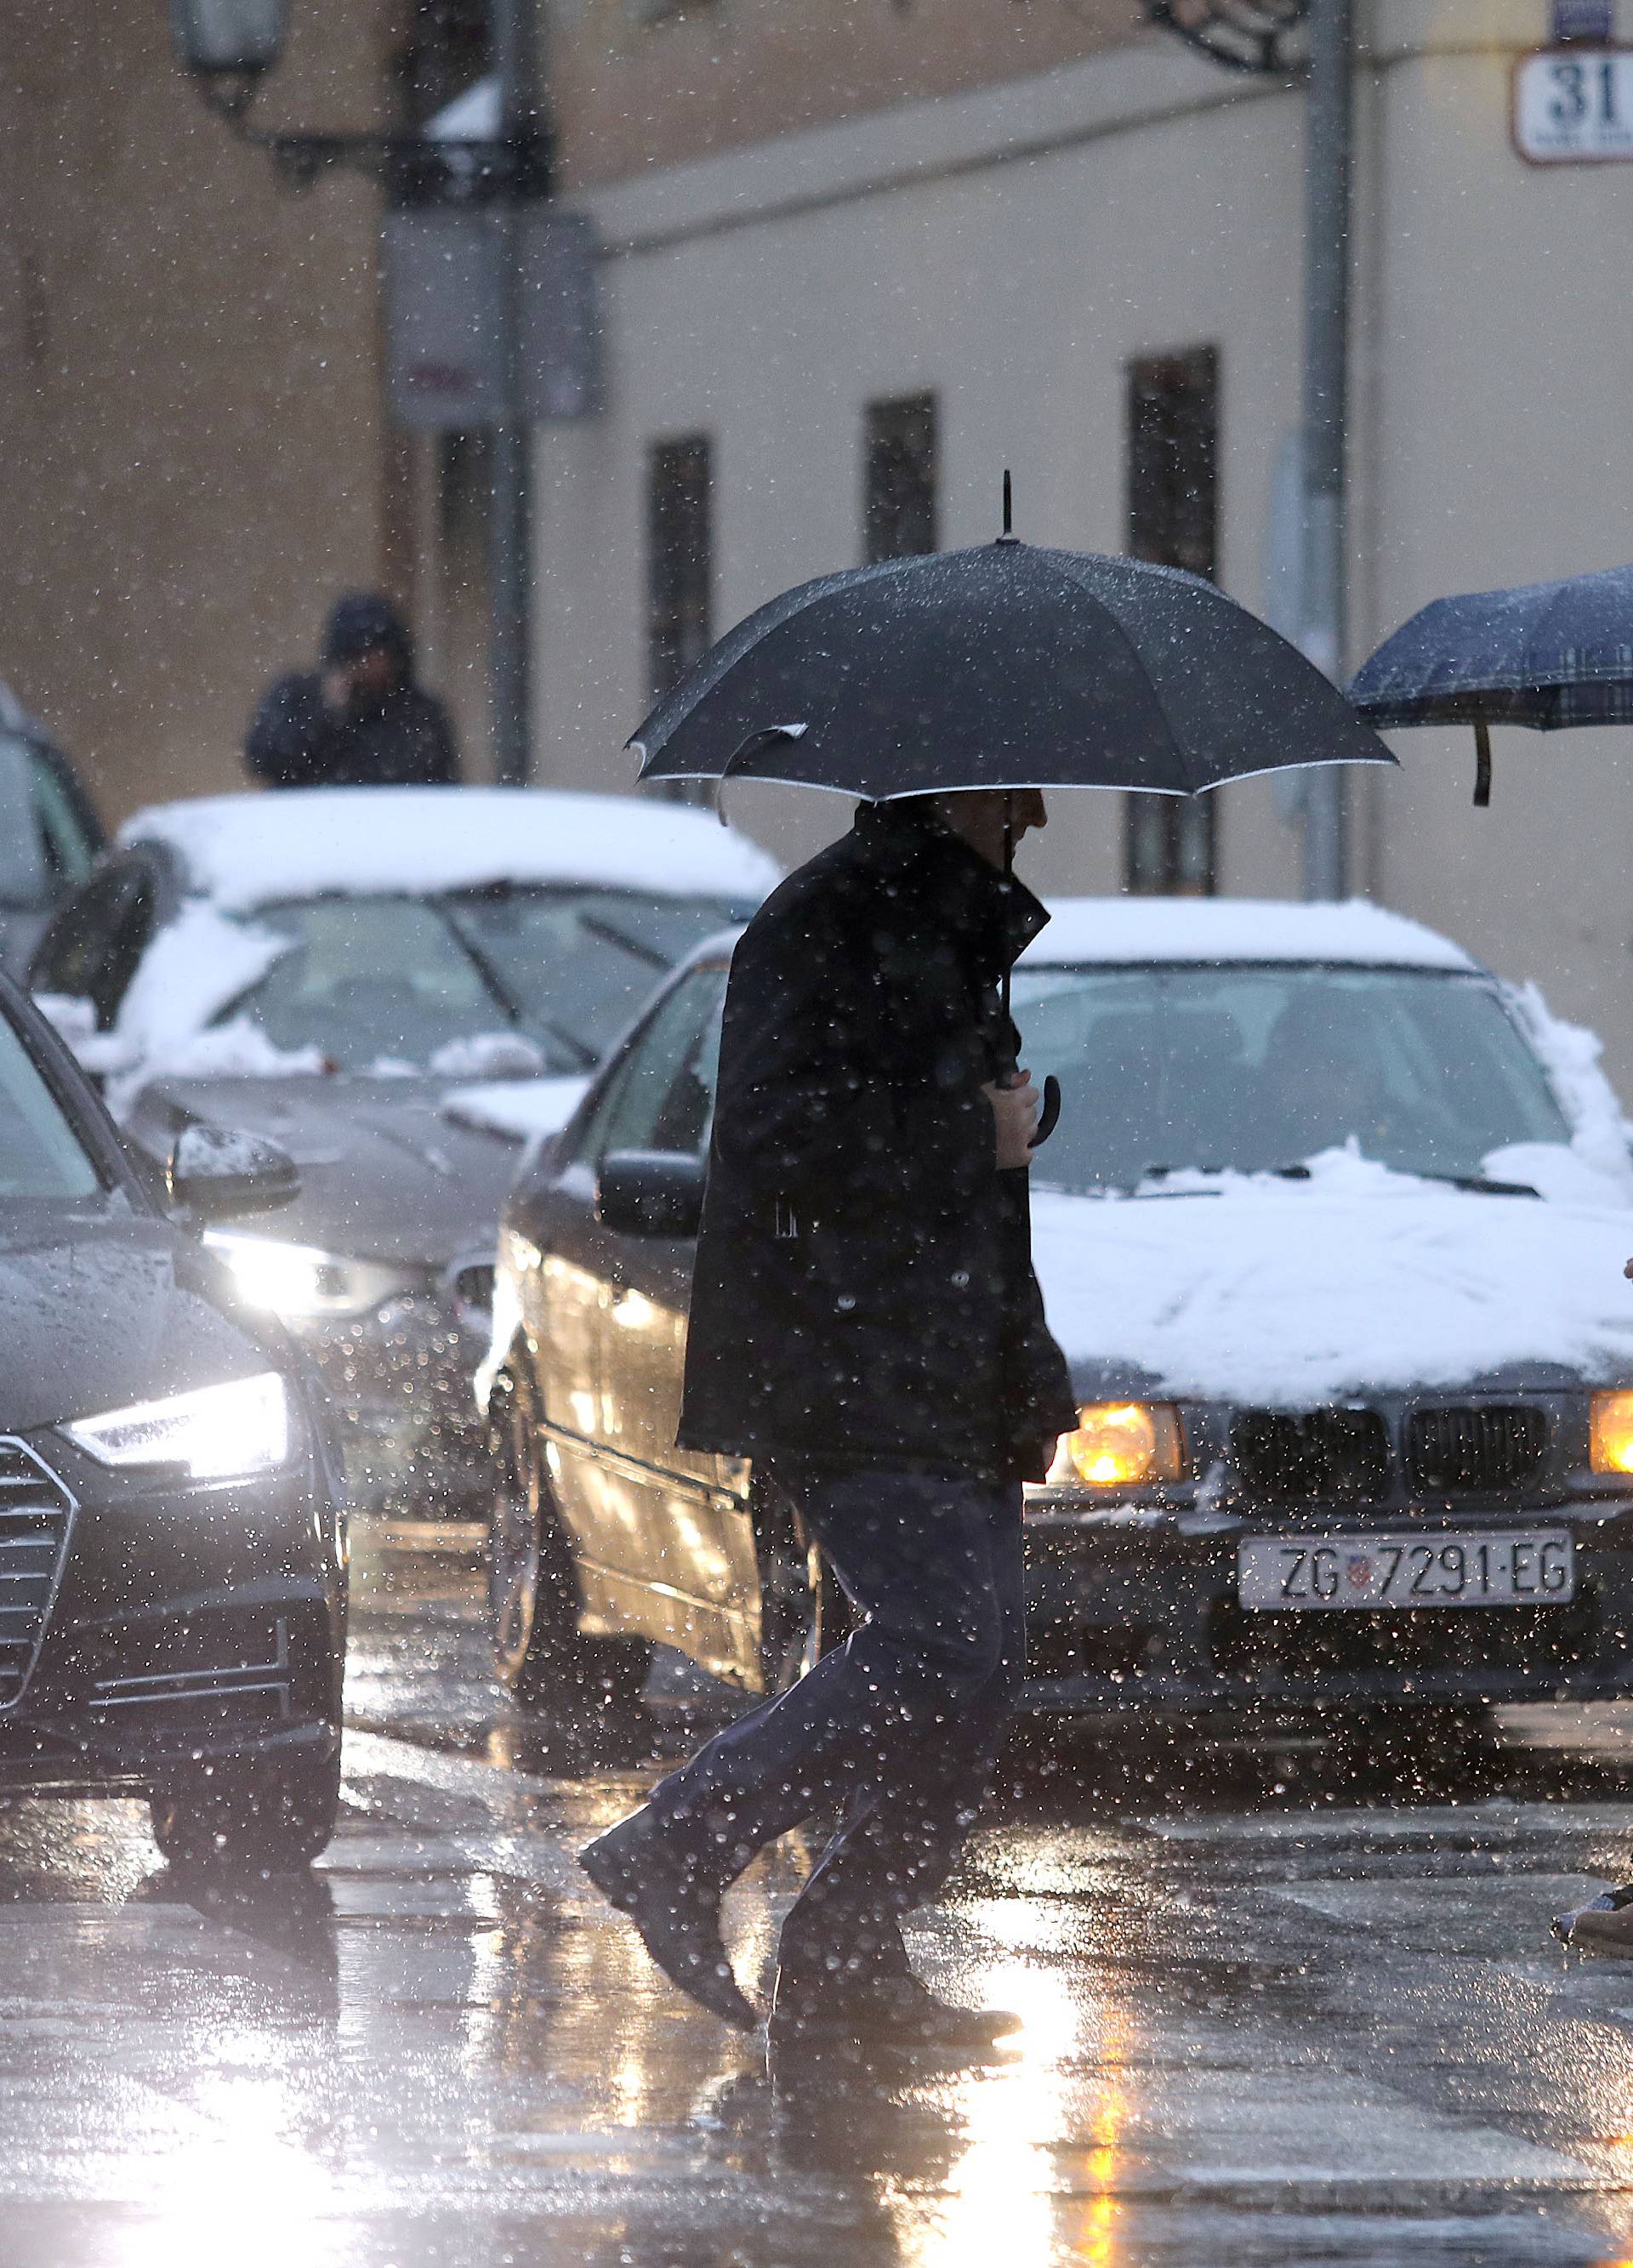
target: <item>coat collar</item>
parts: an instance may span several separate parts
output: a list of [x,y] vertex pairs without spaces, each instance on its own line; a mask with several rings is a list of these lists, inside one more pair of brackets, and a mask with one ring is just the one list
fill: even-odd
[[897,888],[917,896],[926,914],[971,942],[994,980],[1014,962],[1051,919],[1041,902],[1016,878],[1006,879],[941,821],[924,799],[915,798],[895,802],[863,803],[858,806],[853,829],[859,853],[873,869],[893,877]]

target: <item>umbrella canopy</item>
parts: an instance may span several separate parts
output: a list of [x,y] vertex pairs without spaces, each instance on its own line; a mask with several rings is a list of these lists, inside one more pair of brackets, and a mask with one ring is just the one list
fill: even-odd
[[1458,722],[1514,723],[1543,730],[1633,719],[1633,569],[1631,565],[1546,583],[1444,598],[1423,608],[1380,645],[1356,676],[1350,694],[1360,712],[1379,726]]
[[754,778],[829,788],[871,799],[985,788],[1086,786],[1192,795],[1233,778],[1312,763],[1395,761],[1344,698],[1297,650],[1203,578],[1134,560],[1029,546],[1009,535],[979,549],[898,559],[816,579],[771,600],[720,640],[654,711],[632,739],[645,778]]
[[1350,695],[1361,714],[1378,727],[1468,722],[1475,727],[1478,758],[1475,802],[1489,801],[1489,725],[1517,724],[1545,731],[1597,724],[1633,722],[1633,567],[1622,567],[1551,582],[1443,598],[1420,610],[1378,647],[1354,679]]

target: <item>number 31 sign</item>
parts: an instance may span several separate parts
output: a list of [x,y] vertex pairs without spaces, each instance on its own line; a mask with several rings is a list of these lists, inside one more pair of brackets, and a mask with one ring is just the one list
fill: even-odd
[[1520,156],[1538,165],[1633,159],[1633,49],[1572,47],[1536,51],[1518,59],[1513,74],[1513,134]]

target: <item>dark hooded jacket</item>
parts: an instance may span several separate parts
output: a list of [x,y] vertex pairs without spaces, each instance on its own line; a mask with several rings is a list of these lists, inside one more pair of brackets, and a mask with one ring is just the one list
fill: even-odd
[[415,683],[412,639],[401,617],[387,600],[370,593],[352,593],[337,601],[327,625],[322,658],[326,667],[379,648],[391,652],[398,662],[398,682],[381,699],[354,699],[344,713],[332,710],[324,701],[321,672],[289,674],[275,681],[263,697],[247,736],[245,755],[251,773],[270,786],[451,784],[459,781],[460,770],[451,727],[441,703]]
[[787,880],[755,917],[735,951],[726,1003],[718,1099],[691,1300],[680,1443],[720,1453],[1038,1478],[1054,1437],[1077,1423],[1065,1360],[1048,1333],[1031,1258],[1028,1174],[997,1170],[993,1114],[980,1089],[1012,1063],[1015,1036],[1000,1007],[1000,976],[1048,919],[1041,906],[916,804],[862,806],[852,832]]

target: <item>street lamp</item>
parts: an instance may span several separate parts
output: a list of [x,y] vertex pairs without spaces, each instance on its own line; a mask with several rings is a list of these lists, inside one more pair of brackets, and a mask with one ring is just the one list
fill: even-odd
[[253,95],[255,80],[279,62],[287,31],[288,0],[170,0],[173,37],[180,58],[197,78],[206,99],[229,117],[240,115]]

